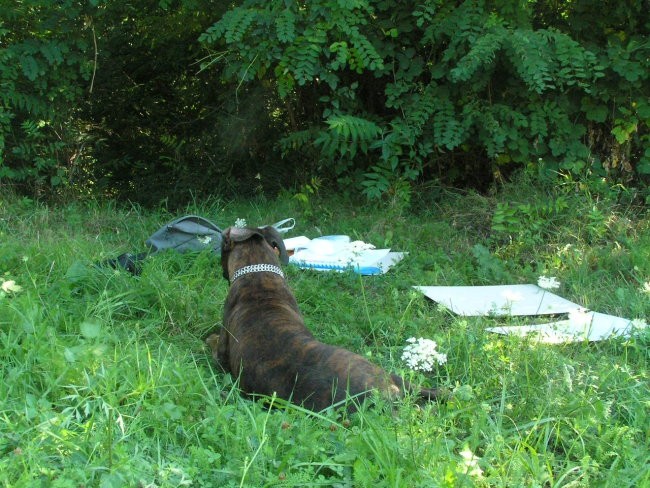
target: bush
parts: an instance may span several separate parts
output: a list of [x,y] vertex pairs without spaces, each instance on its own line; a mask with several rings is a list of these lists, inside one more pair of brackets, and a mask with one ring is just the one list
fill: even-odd
[[57,187],[65,183],[85,144],[79,113],[86,94],[91,90],[94,69],[93,56],[93,25],[87,13],[94,8],[82,2],[67,1],[55,4],[39,0],[30,0],[22,2],[2,1],[3,19],[0,23],[0,87],[0,182],[8,180],[17,183],[29,192],[37,193],[48,187]]
[[286,134],[280,143],[287,156],[305,152],[321,163],[317,168],[346,182],[357,181],[369,197],[395,192],[420,176],[485,186],[495,173],[544,161],[545,168],[636,182],[650,174],[650,140],[647,60],[650,47],[645,42],[649,25],[643,24],[640,3],[618,4],[614,12],[590,9],[588,0],[569,4],[471,1],[454,4],[438,1],[404,2],[319,0],[305,4],[249,0],[230,10],[200,37],[207,46],[226,45],[224,77],[239,84],[260,82],[270,86],[285,103],[283,110],[288,121]]
[[647,15],[638,1],[595,10],[589,0],[568,3],[471,0],[454,4],[437,0],[410,2],[317,0],[306,3],[248,1],[215,4],[212,0],[141,1],[137,5],[93,0],[67,0],[54,6],[44,0],[0,1],[4,14],[0,29],[0,181],[15,184],[32,197],[50,190],[118,196],[156,205],[161,199],[174,206],[213,192],[253,194],[303,185],[316,176],[365,193],[369,198],[386,197],[408,205],[415,181],[438,181],[483,189],[520,167],[647,188],[650,171],[650,83]]

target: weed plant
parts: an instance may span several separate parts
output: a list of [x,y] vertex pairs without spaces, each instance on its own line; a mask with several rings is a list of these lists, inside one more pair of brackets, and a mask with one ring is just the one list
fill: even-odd
[[[176,212],[89,202],[53,207],[7,195],[0,203],[0,419],[0,485],[8,487],[330,486],[335,487],[637,487],[650,486],[650,422],[649,333],[597,343],[543,345],[533,340],[492,335],[484,330],[497,319],[454,316],[413,290],[412,285],[535,283],[540,274],[556,276],[563,286],[557,293],[596,311],[650,320],[650,226],[646,209],[625,201],[625,192],[594,193],[574,182],[548,189],[523,180],[488,195],[465,194],[435,187],[422,188],[408,209],[394,201],[378,209],[331,196],[310,195],[309,206],[287,196],[274,200],[201,202]],[[419,384],[443,386],[454,392],[450,401],[417,406],[408,397],[392,406],[373,401],[351,416],[331,411],[313,413],[275,398],[255,402],[239,396],[236,379],[221,373],[212,364],[202,339],[219,325],[228,284],[221,278],[218,257],[205,253],[189,255],[166,253],[147,259],[140,277],[94,264],[105,259],[143,249],[145,239],[162,224],[183,213],[198,213],[225,227],[242,217],[255,226],[294,216],[298,223],[292,235],[349,234],[354,238],[408,252],[408,257],[386,275],[373,277],[286,269],[309,328],[322,340],[351,349]],[[408,337],[435,339],[449,361],[432,373],[408,372],[400,357]]]

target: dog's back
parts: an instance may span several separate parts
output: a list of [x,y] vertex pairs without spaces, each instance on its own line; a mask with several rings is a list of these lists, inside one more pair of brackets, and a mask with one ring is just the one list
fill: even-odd
[[[268,228],[259,230],[225,230],[222,251],[223,275],[232,282],[224,307],[223,329],[218,338],[212,336],[208,340],[215,358],[223,368],[239,378],[240,387],[245,393],[277,396],[317,411],[345,400],[348,395],[362,400],[370,391],[380,391],[384,396],[393,397],[403,392],[405,385],[401,378],[387,373],[358,354],[317,341],[305,325],[296,301],[283,276],[277,269],[280,260],[287,255],[278,232]],[[421,390],[422,397],[435,396],[435,390]],[[261,270],[238,275],[239,270],[252,268]]]

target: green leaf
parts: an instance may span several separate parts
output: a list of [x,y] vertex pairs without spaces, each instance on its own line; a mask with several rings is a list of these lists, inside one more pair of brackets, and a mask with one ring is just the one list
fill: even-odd
[[67,362],[72,363],[76,361],[76,356],[73,350],[69,348],[65,348],[64,351],[64,357]]
[[636,170],[639,174],[650,175],[650,153],[650,147],[647,151],[646,149],[646,155],[640,159],[640,160],[636,167]]
[[583,100],[582,109],[585,113],[587,119],[595,122],[602,123],[606,120],[608,112],[608,108],[606,105],[593,103],[595,102],[590,99]]
[[39,74],[39,67],[37,62],[34,57],[30,56],[24,56],[21,60],[21,64],[24,75],[31,81],[35,81]]
[[85,321],[80,324],[80,331],[83,336],[88,339],[92,339],[96,338],[100,336],[102,331],[102,327],[100,323],[95,321]]

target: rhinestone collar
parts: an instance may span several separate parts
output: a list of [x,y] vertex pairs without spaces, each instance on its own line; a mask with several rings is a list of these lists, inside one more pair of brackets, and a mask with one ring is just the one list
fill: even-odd
[[245,266],[236,270],[231,279],[231,284],[235,282],[237,279],[246,274],[260,272],[271,272],[276,274],[284,278],[284,274],[282,270],[279,266],[268,264],[256,264],[252,265]]

